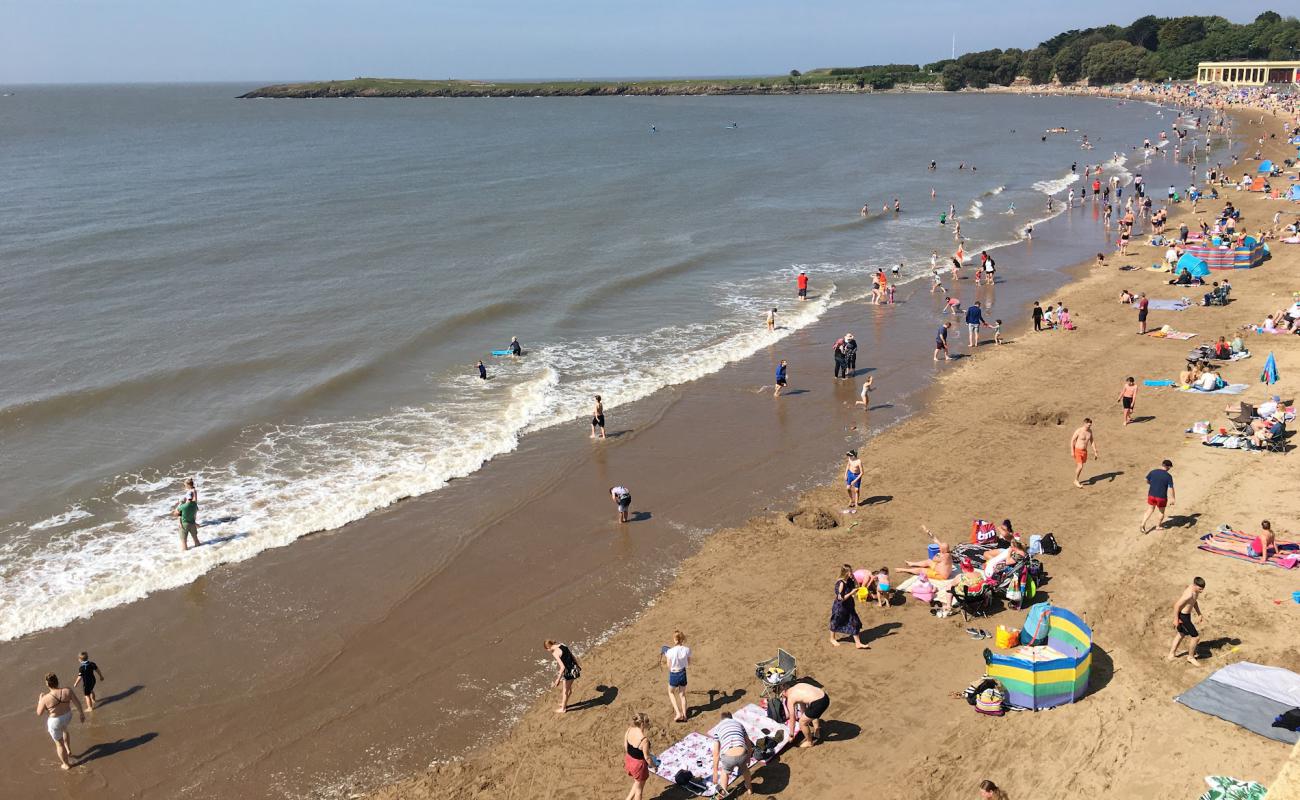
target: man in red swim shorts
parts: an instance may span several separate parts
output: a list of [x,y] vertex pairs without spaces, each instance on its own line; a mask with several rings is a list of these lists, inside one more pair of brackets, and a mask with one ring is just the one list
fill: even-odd
[[[1148,484],[1147,509],[1140,527],[1140,531],[1145,534],[1154,529],[1163,526],[1165,519],[1165,508],[1173,504],[1175,497],[1173,479],[1169,471],[1173,465],[1168,459],[1162,461],[1162,466],[1149,472],[1146,477]],[[1148,529],[1147,522],[1153,512],[1159,512],[1159,519],[1156,525]]]
[[1083,468],[1088,459],[1088,448],[1091,447],[1093,457],[1099,457],[1095,445],[1095,441],[1092,431],[1092,422],[1091,418],[1085,418],[1082,426],[1075,430],[1071,438],[1071,448],[1076,467],[1074,479],[1074,485],[1079,488],[1083,486],[1080,479]]

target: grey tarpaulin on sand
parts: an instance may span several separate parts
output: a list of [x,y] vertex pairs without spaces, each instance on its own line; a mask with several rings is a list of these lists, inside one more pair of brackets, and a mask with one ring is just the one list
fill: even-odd
[[1195,686],[1174,699],[1190,708],[1231,722],[1268,738],[1296,745],[1300,734],[1271,726],[1274,718],[1292,708],[1300,706],[1300,676],[1288,670],[1245,662],[1240,662],[1220,669]]

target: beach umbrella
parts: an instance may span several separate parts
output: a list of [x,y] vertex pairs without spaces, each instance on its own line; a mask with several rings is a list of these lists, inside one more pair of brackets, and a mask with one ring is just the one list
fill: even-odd
[[1272,384],[1277,382],[1279,378],[1277,366],[1273,352],[1270,351],[1262,370],[1260,380],[1267,384]]

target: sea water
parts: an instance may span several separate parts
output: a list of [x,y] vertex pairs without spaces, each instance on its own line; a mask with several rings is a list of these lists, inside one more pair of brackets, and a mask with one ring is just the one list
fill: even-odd
[[[869,292],[871,272],[902,263],[902,283],[928,281],[932,250],[946,262],[956,243],[938,215],[954,204],[969,254],[1023,237],[1025,226],[1047,218],[1046,194],[1057,195],[1056,212],[1089,163],[1127,182],[1142,156],[1130,146],[1168,126],[1156,107],[1088,99],[993,95],[472,99],[237,100],[243,85],[21,88],[0,103],[0,361],[5,379],[0,385],[0,641],[191,582],[206,571],[347,523],[405,497],[432,492],[508,453],[528,434],[588,414],[598,393],[608,410],[724,368]],[[170,512],[188,476],[198,482],[206,547],[182,554]],[[796,305],[793,280],[807,270],[817,299]],[[514,335],[527,351],[522,359],[492,357]],[[761,320],[775,306],[781,328],[768,333]]]

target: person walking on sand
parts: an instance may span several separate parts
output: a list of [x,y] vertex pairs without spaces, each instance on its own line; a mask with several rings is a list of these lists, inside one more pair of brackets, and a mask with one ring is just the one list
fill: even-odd
[[1125,382],[1117,399],[1122,404],[1124,425],[1127,426],[1132,422],[1132,414],[1135,407],[1138,388],[1133,377],[1126,377]]
[[594,395],[594,402],[593,415],[591,421],[591,426],[592,430],[590,438],[596,438],[605,439],[606,437],[604,412],[602,399],[600,395]]
[[778,365],[775,371],[775,376],[774,397],[779,397],[787,384],[788,378],[788,368],[786,360],[781,360]]
[[60,688],[58,676],[54,673],[49,673],[44,677],[47,690],[39,695],[35,713],[39,716],[46,716],[47,732],[54,742],[61,769],[68,770],[72,765],[69,760],[71,756],[69,726],[74,705],[77,711],[81,723],[85,722],[84,710],[71,689]]
[[935,341],[935,347],[933,359],[936,363],[939,359],[940,353],[942,353],[945,361],[951,361],[948,349],[948,334],[951,323],[946,321],[941,324],[937,331]]
[[544,648],[550,653],[557,665],[557,674],[552,686],[561,688],[560,704],[555,713],[567,713],[573,682],[581,676],[581,667],[579,661],[566,644],[547,639],[544,643]]
[[1084,488],[1080,481],[1081,473],[1088,459],[1088,450],[1091,446],[1093,458],[1099,458],[1092,429],[1092,422],[1091,418],[1085,418],[1082,425],[1073,432],[1071,439],[1071,449],[1076,468],[1074,479],[1074,485],[1078,488]]
[[1144,291],[1139,296],[1137,304],[1138,314],[1137,318],[1139,327],[1138,334],[1144,336],[1147,332],[1147,322],[1149,301]]
[[631,500],[630,491],[624,486],[618,485],[610,488],[610,494],[613,501],[616,505],[617,511],[618,521],[620,524],[629,522],[629,512]]
[[641,800],[651,767],[656,759],[650,749],[650,742],[646,732],[650,725],[650,720],[646,714],[638,712],[633,714],[624,736],[624,764],[627,775],[632,778],[633,784],[625,800]]
[[[1165,519],[1165,510],[1167,506],[1172,506],[1175,500],[1174,481],[1169,471],[1173,465],[1171,461],[1167,459],[1162,462],[1161,467],[1150,471],[1146,477],[1148,485],[1147,510],[1140,526],[1141,533],[1145,534],[1152,530],[1163,526]],[[1147,523],[1153,512],[1158,512],[1159,520],[1156,525],[1148,528]]]
[[837,647],[841,644],[840,639],[846,637],[850,638],[854,641],[856,649],[871,649],[861,639],[862,622],[856,612],[856,604],[855,597],[858,586],[851,566],[845,563],[841,568],[839,577],[834,586],[834,596],[829,620],[830,641],[833,646]]
[[1032,308],[1031,315],[1033,323],[1033,327],[1036,332],[1041,332],[1043,323],[1043,311],[1039,302],[1035,301]]
[[869,407],[869,393],[873,386],[873,377],[868,376],[862,387],[859,400],[854,404],[863,406],[866,411]]
[[1204,618],[1199,606],[1199,598],[1206,585],[1204,579],[1198,576],[1194,578],[1191,584],[1187,587],[1174,604],[1174,620],[1175,636],[1166,660],[1173,661],[1178,657],[1178,649],[1184,639],[1188,639],[1188,648],[1185,657],[1189,664],[1197,665],[1196,654],[1200,633],[1192,621],[1192,613],[1196,615],[1199,620]]
[[[789,736],[793,739],[796,729],[805,737],[799,747],[811,747],[820,740],[821,718],[829,707],[830,699],[825,690],[811,683],[808,678],[804,677],[781,691],[781,696],[786,712]],[[796,722],[796,712],[801,705],[803,713]]]
[[686,646],[686,637],[682,631],[676,629],[673,633],[673,646],[665,645],[661,651],[662,660],[668,668],[668,694],[674,714],[674,722],[687,722],[688,712],[686,699],[687,673],[692,649]]
[[90,660],[87,652],[82,650],[79,654],[78,677],[74,680],[73,689],[81,684],[85,700],[86,710],[93,711],[96,705],[95,690],[97,680],[102,681],[104,677],[97,664]]
[[192,537],[195,548],[201,544],[198,535],[197,515],[198,511],[198,496],[192,478],[185,481],[187,489],[183,497],[170,515],[178,519],[182,552],[190,549],[189,541]]
[[766,319],[766,329],[770,332],[775,330],[777,309],[778,308],[774,307],[768,312]]
[[732,718],[732,714],[726,710],[720,713],[721,720],[714,728],[711,734],[713,750],[713,760],[712,775],[714,784],[720,787],[723,797],[728,793],[733,771],[738,771],[745,785],[744,794],[752,794],[751,776],[748,763],[753,753],[754,745],[743,725]]
[[801,271],[797,278],[797,296],[800,301],[807,301],[807,296],[809,279],[806,273]]
[[845,513],[857,513],[857,509],[860,504],[860,492],[863,470],[861,461],[856,450],[849,450],[846,454],[847,460],[845,476],[845,481],[850,505]]

